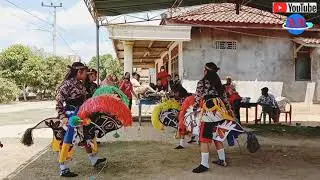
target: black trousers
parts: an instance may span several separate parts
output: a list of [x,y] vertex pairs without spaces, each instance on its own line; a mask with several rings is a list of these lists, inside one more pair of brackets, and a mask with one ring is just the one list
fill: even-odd
[[132,99],[129,99],[129,108],[131,111],[132,105]]
[[240,117],[240,111],[241,103],[241,99],[237,99],[239,100],[235,100],[233,103],[233,107],[232,107],[236,118],[237,118],[239,122],[237,123],[241,124]]

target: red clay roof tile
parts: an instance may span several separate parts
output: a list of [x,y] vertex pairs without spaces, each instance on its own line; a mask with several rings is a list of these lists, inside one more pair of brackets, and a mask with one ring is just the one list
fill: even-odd
[[196,8],[192,8],[192,10],[181,9],[177,11],[172,15],[171,20],[176,21],[195,21],[199,23],[204,22],[202,23],[209,22],[220,22],[243,23],[267,24],[276,25],[282,25],[285,21],[287,17],[282,15],[276,14],[250,7],[246,6],[241,6],[240,13],[237,15],[235,11],[235,4],[229,3],[214,3],[210,4],[205,4],[201,6],[197,6]]

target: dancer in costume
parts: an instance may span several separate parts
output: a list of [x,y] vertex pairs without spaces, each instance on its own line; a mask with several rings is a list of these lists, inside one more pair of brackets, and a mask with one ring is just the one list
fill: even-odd
[[213,162],[214,163],[221,166],[227,166],[224,149],[223,142],[227,137],[229,135],[233,137],[243,132],[244,132],[242,128],[239,124],[234,121],[233,113],[231,107],[229,103],[217,72],[220,69],[212,62],[206,64],[204,70],[204,75],[203,79],[198,82],[196,90],[195,99],[195,103],[193,107],[194,114],[198,114],[198,108],[201,107],[200,117],[201,117],[199,137],[201,152],[201,164],[191,172],[198,173],[206,172],[209,168],[209,144],[213,141],[216,147],[218,155],[218,160]]
[[[79,108],[84,102],[86,99],[87,92],[84,86],[82,81],[86,80],[88,68],[83,64],[79,62],[76,62],[69,66],[69,71],[65,78],[64,82],[60,86],[57,91],[56,102],[57,100],[56,108],[58,115],[58,119],[53,118],[49,118],[44,120],[39,123],[33,128],[31,128],[26,131],[22,140],[22,143],[26,145],[32,145],[32,130],[37,128],[50,127],[54,130],[54,138],[52,144],[53,151],[59,152],[59,159],[60,175],[64,177],[74,177],[78,175],[72,172],[65,164],[67,160],[70,160],[74,150],[73,147],[74,142],[73,141],[77,131],[82,131],[80,127],[76,129],[69,124],[70,118],[76,114]],[[104,158],[100,160],[95,152],[97,148],[96,143],[92,143],[91,144],[92,140],[83,138],[83,140],[88,140],[86,145],[86,149],[88,153],[91,164],[95,166],[107,160]]]
[[[87,77],[88,68],[78,61],[72,64],[68,73],[65,80],[59,88],[57,92],[56,100],[57,102],[56,108],[58,112],[58,115],[60,119],[67,124],[68,118],[67,111],[74,111],[76,112],[86,99],[87,92],[85,87],[83,86],[83,82]],[[68,168],[65,163],[69,159],[68,155],[72,150],[73,145],[72,141],[75,133],[74,128],[69,125],[67,125],[67,128],[60,151],[59,157],[60,171],[60,175],[66,177],[73,177],[78,175],[72,172]],[[91,147],[92,145],[96,146],[96,143],[92,143],[93,139],[88,139],[85,133],[85,138],[83,140],[87,142],[86,147],[88,154],[90,160],[93,166],[97,166],[98,164],[106,161],[106,158],[99,159],[96,153],[89,149],[97,149],[97,147]],[[61,144],[61,142],[58,143]]]
[[[105,135],[110,132],[118,129],[122,127],[131,126],[132,124],[132,116],[130,111],[124,103],[119,100],[110,96],[103,95],[88,99],[81,106],[76,117],[74,114],[70,114],[69,115],[70,111],[65,113],[70,117],[68,120],[68,130],[66,131],[62,128],[63,124],[60,119],[56,118],[48,118],[40,122],[35,126],[31,128],[27,129],[23,136],[22,141],[23,144],[29,146],[33,144],[32,131],[35,129],[47,128],[51,128],[54,133],[54,137],[59,140],[63,138],[68,141],[73,143],[71,145],[75,145],[74,140],[80,139],[80,141],[87,140],[89,139],[88,143],[85,148],[91,158],[97,158],[97,146],[95,142],[95,137],[101,138]],[[62,148],[60,154],[64,153],[63,157],[67,156],[67,160],[71,158],[73,148],[68,149],[64,149],[62,145]],[[98,128],[93,127],[85,133],[81,133],[81,126],[87,126],[91,124],[95,124]],[[69,173],[67,177],[70,177],[71,175],[75,176],[74,172],[71,174]],[[61,138],[61,134],[65,134],[65,136]],[[101,164],[101,159],[100,162],[95,165]]]

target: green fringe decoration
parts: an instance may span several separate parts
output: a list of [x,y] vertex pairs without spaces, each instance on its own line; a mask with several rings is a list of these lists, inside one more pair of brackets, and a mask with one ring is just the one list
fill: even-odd
[[114,94],[118,94],[120,97],[123,103],[127,105],[128,106],[129,104],[129,100],[127,96],[118,88],[114,86],[102,86],[100,87],[94,92],[93,97],[103,95]]

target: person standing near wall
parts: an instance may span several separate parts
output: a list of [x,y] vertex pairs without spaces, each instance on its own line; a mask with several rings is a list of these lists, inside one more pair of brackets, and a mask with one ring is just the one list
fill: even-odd
[[236,92],[236,87],[234,83],[232,83],[232,79],[229,75],[226,79],[226,84],[224,84],[225,91],[230,104],[231,105],[236,118],[238,123],[241,124],[240,118],[240,114],[241,98],[237,91]]
[[157,79],[160,79],[161,81],[162,86],[167,90],[168,90],[168,77],[169,75],[167,71],[166,71],[164,66],[161,66],[160,71],[157,75]]

